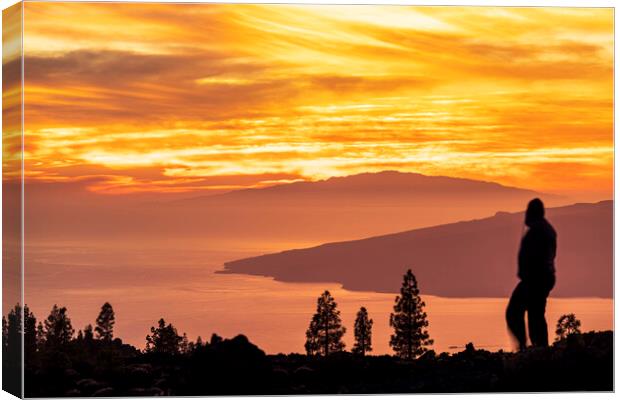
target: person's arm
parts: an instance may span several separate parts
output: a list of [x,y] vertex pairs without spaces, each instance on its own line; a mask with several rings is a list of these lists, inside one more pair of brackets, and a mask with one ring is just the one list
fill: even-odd
[[527,275],[528,253],[528,242],[527,237],[528,239],[529,232],[522,238],[518,254],[518,270],[517,275],[519,279],[524,280]]
[[555,231],[555,230],[552,231],[551,258],[551,263],[553,263],[555,259],[557,252],[557,235]]
[[548,248],[546,252],[545,266],[549,267],[549,272],[553,274],[555,273],[555,268],[554,261],[556,256],[557,246],[557,235],[554,229],[551,226],[550,232],[548,235]]
[[532,269],[536,263],[537,249],[537,237],[535,229],[529,229],[528,231],[522,239],[518,257],[518,277],[522,280],[528,279],[532,274]]

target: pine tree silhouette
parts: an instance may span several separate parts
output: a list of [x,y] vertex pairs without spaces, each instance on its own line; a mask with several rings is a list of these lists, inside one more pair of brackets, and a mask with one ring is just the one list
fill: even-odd
[[3,354],[6,354],[7,349],[8,345],[8,324],[7,320],[5,316],[3,316],[2,319],[2,348]]
[[44,322],[46,335],[46,344],[53,346],[62,346],[68,344],[71,340],[75,331],[72,327],[70,318],[67,315],[67,311],[66,307],[59,307],[55,304],[51,310],[50,314]]
[[187,334],[183,333],[181,341],[179,346],[179,350],[181,354],[186,354],[190,352],[193,348],[194,344],[188,340]]
[[398,356],[407,360],[411,360],[422,354],[427,350],[425,346],[433,345],[433,341],[425,328],[428,326],[427,316],[423,309],[425,304],[420,297],[416,279],[410,268],[404,276],[403,283],[400,291],[400,295],[396,297],[394,308],[394,312],[390,316],[390,326],[394,328],[394,333],[391,337],[390,341],[390,345]]
[[21,353],[22,341],[22,311],[21,306],[18,304],[9,312],[7,321],[7,334],[6,336],[7,348],[10,354],[13,352],[17,353]]
[[372,330],[373,320],[368,318],[368,313],[365,307],[361,307],[356,316],[354,332],[355,339],[355,343],[352,349],[352,352],[364,356],[368,352],[372,351]]
[[317,300],[317,310],[312,319],[309,327],[306,333],[306,342],[305,347],[308,355],[320,354],[327,357],[330,353],[341,351],[345,348],[342,338],[346,330],[342,325],[340,315],[340,311],[337,310],[337,305],[329,291],[326,290]]
[[97,338],[101,340],[107,341],[111,341],[113,338],[113,329],[115,322],[115,314],[113,308],[109,302],[104,303],[98,316],[96,320],[96,325],[95,330]]
[[26,304],[24,307],[24,344],[25,358],[28,362],[35,353],[36,353],[37,349],[37,340],[36,319],[33,313],[32,313]]
[[37,347],[38,349],[42,349],[46,342],[46,335],[44,327],[42,322],[39,322],[37,326],[36,333],[36,337]]
[[84,329],[84,341],[87,342],[91,342],[95,339],[94,338],[93,328],[91,324],[88,324]]
[[158,328],[151,327],[151,334],[146,336],[146,351],[154,353],[177,354],[180,352],[180,346],[182,341],[182,337],[178,335],[177,330],[170,324],[166,325],[165,321],[162,317],[158,322]]
[[19,303],[8,313],[6,320],[3,318],[3,339],[4,351],[2,355],[2,365],[3,385],[2,389],[18,397],[21,397],[22,373],[22,365],[21,361],[23,344],[22,325],[22,309]]

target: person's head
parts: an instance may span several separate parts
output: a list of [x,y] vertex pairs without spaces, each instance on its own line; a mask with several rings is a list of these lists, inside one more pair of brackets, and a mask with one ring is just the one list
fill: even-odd
[[529,202],[527,208],[525,215],[525,225],[530,226],[536,222],[544,219],[545,211],[543,202],[539,198],[535,198]]

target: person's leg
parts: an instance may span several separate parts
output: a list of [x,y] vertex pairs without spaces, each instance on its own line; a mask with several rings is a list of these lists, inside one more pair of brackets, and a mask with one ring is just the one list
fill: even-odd
[[533,287],[532,290],[528,291],[527,311],[528,315],[528,327],[531,344],[535,346],[548,347],[548,329],[545,317],[546,303],[549,292],[547,285],[543,287]]
[[527,306],[525,288],[524,284],[521,281],[515,288],[509,301],[506,311],[506,321],[510,331],[517,341],[519,345],[519,349],[521,350],[525,349],[527,340],[525,326],[525,313]]

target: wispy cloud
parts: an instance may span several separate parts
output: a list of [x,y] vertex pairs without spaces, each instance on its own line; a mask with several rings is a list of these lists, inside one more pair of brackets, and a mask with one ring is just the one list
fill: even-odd
[[[25,43],[27,159],[31,180],[80,180],[74,172],[93,166],[106,184],[91,185],[92,190],[119,192],[135,190],[188,191],[208,189],[202,180],[219,179],[217,187],[254,186],[273,181],[320,178],[388,168],[489,180],[550,191],[590,190],[611,194],[613,153],[613,11],[609,9],[335,6],[26,3]],[[248,180],[226,182],[226,176],[249,176]],[[566,180],[567,169],[575,172],[575,179]],[[264,179],[266,173],[277,178]]]

